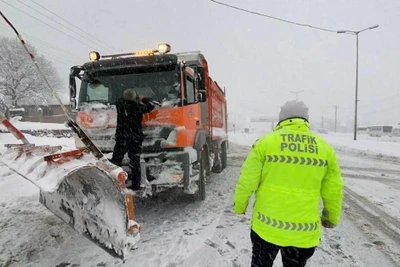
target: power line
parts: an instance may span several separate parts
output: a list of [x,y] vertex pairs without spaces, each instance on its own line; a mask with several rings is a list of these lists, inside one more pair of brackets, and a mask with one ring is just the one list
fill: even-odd
[[90,48],[91,49],[93,49],[93,46],[83,42],[68,34],[48,24],[24,11],[12,5],[7,2],[3,1],[5,0],[0,0],[2,2],[16,9],[30,17],[46,25],[47,26],[52,28],[75,40],[80,43]]
[[52,51],[47,51],[46,55],[41,54],[43,53],[38,53],[38,56],[42,56],[46,59],[50,60],[51,61],[56,61],[63,64],[71,66],[74,65],[76,65],[76,63],[74,63],[68,62],[68,59],[66,58],[62,58],[57,55],[51,54],[48,52],[56,53]]
[[[62,64],[69,65],[67,66],[71,67],[69,66],[74,65],[66,61],[64,60],[66,59],[59,58],[53,55],[46,55],[45,58],[50,61],[54,61],[58,62]],[[39,55],[40,57],[40,54]]]
[[[41,40],[23,32],[19,32],[21,33],[28,37],[27,40],[29,40],[32,42],[39,44],[40,45],[35,45],[35,47],[45,46],[47,50],[48,49],[51,49],[57,52],[60,52],[69,54],[70,56],[74,56],[77,60],[81,60],[82,57],[69,52],[70,51],[59,48]],[[9,28],[5,26],[0,24],[0,27],[8,29]],[[10,38],[13,38],[15,36],[10,36]],[[9,32],[10,35],[12,35],[12,32]]]
[[70,64],[70,66],[77,65],[77,63],[72,60],[73,59],[67,57],[63,57],[58,53],[54,51],[52,51],[46,50],[46,53],[47,54],[39,52],[42,50],[39,50],[38,53],[38,55],[43,56],[41,57],[48,58],[46,57],[50,56],[54,58],[58,59]]
[[287,20],[261,13],[253,11],[248,10],[246,9],[231,5],[221,2],[214,0],[210,0],[210,1],[215,3],[221,5],[234,9],[245,12],[260,16],[265,17],[283,22],[291,24],[298,26],[311,28],[323,31],[337,33],[337,30],[335,30],[324,28],[313,26],[309,24],[300,23]]
[[[17,0],[17,1],[26,6],[30,9],[31,9],[42,15],[66,29],[70,31],[91,42],[95,43],[84,35],[62,24],[54,19],[43,13],[25,3],[20,0]],[[101,48],[106,49],[112,52],[109,48],[103,47]],[[95,45],[102,46],[98,44],[97,44]],[[103,43],[101,40],[100,43]]]
[[84,33],[89,36],[98,41],[103,43],[114,51],[115,51],[119,50],[105,43],[89,33],[85,31],[79,27],[71,23],[58,15],[45,7],[41,5],[33,0],[30,1],[32,2],[49,12],[63,21],[76,28]]

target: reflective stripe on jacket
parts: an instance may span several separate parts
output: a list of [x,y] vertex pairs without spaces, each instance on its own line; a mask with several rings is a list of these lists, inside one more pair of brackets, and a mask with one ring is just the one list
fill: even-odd
[[321,235],[321,229],[319,204],[322,197],[323,203],[323,218],[336,225],[340,222],[343,194],[343,183],[334,149],[324,140],[310,131],[308,122],[298,118],[282,121],[273,132],[268,134],[256,141],[242,167],[241,172],[234,196],[235,213],[243,214],[246,210],[250,196],[255,192],[255,200],[252,219],[252,228],[260,237],[269,242],[281,246],[293,246],[303,248],[318,246]]

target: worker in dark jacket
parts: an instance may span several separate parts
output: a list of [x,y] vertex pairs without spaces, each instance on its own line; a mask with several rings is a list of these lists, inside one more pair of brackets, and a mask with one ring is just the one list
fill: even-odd
[[131,170],[131,175],[128,177],[132,182],[130,189],[139,191],[141,182],[140,158],[142,147],[143,138],[144,140],[141,124],[143,118],[143,114],[152,111],[155,106],[146,98],[141,98],[141,100],[134,89],[126,89],[123,93],[123,97],[117,100],[115,104],[117,109],[117,124],[115,138],[115,145],[111,161],[116,165],[121,166],[125,154],[127,153],[130,160],[129,166]]

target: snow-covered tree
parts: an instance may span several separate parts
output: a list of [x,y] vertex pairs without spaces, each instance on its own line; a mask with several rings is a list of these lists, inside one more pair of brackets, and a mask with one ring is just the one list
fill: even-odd
[[[21,105],[47,105],[48,101],[51,97],[51,93],[42,77],[29,57],[19,40],[4,37],[0,37],[0,107],[17,107]],[[61,84],[61,80],[51,61],[47,60],[44,56],[36,55],[36,49],[32,46],[28,44],[28,49],[36,56],[36,60],[52,86],[57,89]]]

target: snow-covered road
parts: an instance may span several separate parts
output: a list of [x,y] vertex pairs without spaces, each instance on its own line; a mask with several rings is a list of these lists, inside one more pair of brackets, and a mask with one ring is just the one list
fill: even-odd
[[[85,238],[79,235],[38,203],[38,190],[29,182],[7,170],[6,166],[0,166],[0,267],[33,266],[163,266],[250,266],[251,248],[249,235],[251,210],[244,216],[238,216],[232,213],[233,190],[239,174],[241,165],[248,152],[249,146],[232,144],[230,150],[228,168],[220,174],[212,174],[207,183],[207,200],[194,203],[172,191],[163,194],[156,198],[138,201],[136,207],[137,220],[143,227],[139,248],[134,253],[134,258],[123,263],[112,258]],[[370,159],[344,151],[339,153],[339,157],[346,186],[345,191],[344,211],[341,224],[335,229],[325,229],[321,244],[307,266],[327,266],[354,267],[369,266],[390,267],[400,265],[400,168],[397,164],[376,159]],[[66,146],[71,145],[70,140],[65,138]],[[279,257],[274,266],[281,266]],[[41,142],[47,142],[44,137]]]

